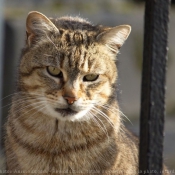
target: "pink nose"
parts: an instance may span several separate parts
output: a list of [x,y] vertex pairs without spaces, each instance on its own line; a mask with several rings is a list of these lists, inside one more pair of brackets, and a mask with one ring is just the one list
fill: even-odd
[[72,97],[64,96],[64,99],[67,100],[68,105],[69,104],[73,104],[77,99],[74,97]]

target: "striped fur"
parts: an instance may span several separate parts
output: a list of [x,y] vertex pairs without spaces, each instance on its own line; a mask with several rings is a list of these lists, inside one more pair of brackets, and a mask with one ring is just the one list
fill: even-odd
[[[37,174],[69,174],[80,173],[84,175],[97,173],[100,174],[118,174],[120,175],[137,174],[138,168],[138,141],[130,132],[126,130],[121,121],[121,115],[116,98],[116,82],[117,78],[116,55],[124,42],[130,33],[130,27],[126,25],[111,28],[100,26],[95,26],[83,19],[76,17],[66,17],[55,19],[50,19],[38,12],[32,12],[28,15],[27,22],[27,36],[26,45],[23,50],[19,68],[18,86],[17,91],[14,95],[6,127],[6,145],[7,167],[11,174],[31,174],[34,172]],[[49,74],[47,70],[49,66],[57,68],[62,72],[59,77],[55,77]],[[92,81],[86,81],[86,75],[98,75],[96,80]],[[69,104],[67,98],[74,99],[73,103]]]

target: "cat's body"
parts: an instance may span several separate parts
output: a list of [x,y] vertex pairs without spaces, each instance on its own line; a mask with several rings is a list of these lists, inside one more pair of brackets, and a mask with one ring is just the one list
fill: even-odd
[[18,174],[19,172],[25,174],[62,174],[66,173],[71,174],[75,173],[88,174],[116,174],[120,175],[137,174],[138,168],[138,140],[122,125],[120,113],[116,97],[116,82],[117,78],[116,57],[118,51],[130,33],[130,27],[126,25],[111,28],[107,28],[100,26],[93,26],[88,22],[80,18],[74,18],[68,17],[57,19],[49,19],[45,16],[37,12],[31,12],[27,19],[27,44],[23,51],[19,68],[18,90],[14,96],[6,128],[6,145],[7,167],[10,173],[8,174]]
[[[54,119],[48,120],[47,116],[38,113],[34,116],[31,112],[32,117],[29,119],[26,118],[19,122],[12,122],[11,129],[9,128],[10,141],[7,143],[8,169],[13,170],[17,172],[23,171],[25,175],[29,172],[41,173],[62,174],[66,173],[71,174],[77,173],[86,174],[97,174],[95,173],[104,174],[136,174],[138,163],[137,161],[138,157],[136,143],[129,138],[132,137],[129,133],[125,134],[117,134],[108,122],[104,118],[103,122],[108,124],[106,125],[107,135],[103,130],[99,128],[97,124],[93,122],[58,122]],[[112,122],[116,120],[114,114],[113,116],[114,120],[111,120]],[[125,132],[121,130],[117,132]]]

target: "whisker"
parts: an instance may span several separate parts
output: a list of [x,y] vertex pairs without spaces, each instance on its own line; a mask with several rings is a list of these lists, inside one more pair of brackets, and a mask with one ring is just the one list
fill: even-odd
[[107,104],[103,104],[101,105],[99,101],[98,102],[97,101],[95,105],[101,107],[114,113],[117,112],[118,112],[123,116],[133,125],[133,124],[127,116],[120,110],[112,106],[110,106]]
[[[13,100],[13,102],[11,102],[8,104],[2,107],[3,108],[7,107],[8,106],[12,105],[12,103],[17,103],[15,104],[19,105],[24,103],[24,101],[29,101],[29,102],[33,100],[35,101],[36,99],[33,97],[25,97],[21,98],[17,100]],[[42,98],[41,96],[40,98]],[[37,97],[37,99],[38,99],[38,98]]]
[[7,98],[12,96],[16,94],[17,93],[13,93],[11,94],[10,94],[6,96],[1,99],[0,100],[1,101],[5,100]]
[[[110,106],[106,105],[102,105],[100,106],[111,111],[112,112],[118,111],[116,112],[118,112],[123,116],[133,125],[133,124],[127,116],[120,110]],[[111,108],[112,108],[112,109],[111,110]]]
[[[25,106],[25,107],[18,109],[20,110],[14,111],[17,113],[27,108],[32,107],[33,107],[33,108],[24,113],[23,114],[23,115],[26,114],[32,110],[36,109],[44,104],[42,101],[41,102],[37,102],[34,104],[30,104]],[[39,106],[34,106],[34,107],[32,106],[37,104],[42,104]]]
[[[102,130],[108,138],[108,142],[109,141],[109,137],[108,132],[104,124],[98,117],[94,115],[89,111],[90,116],[91,114],[91,119],[97,124],[100,129],[102,129]],[[101,126],[97,120],[97,119],[102,123],[103,127]],[[104,126],[104,130],[103,128]]]
[[38,106],[41,108],[38,110],[32,115],[30,117],[34,116],[35,114],[40,112],[40,111],[46,107],[44,103],[43,105],[45,106],[41,107],[43,106]]
[[[123,132],[125,131],[121,128],[123,127],[118,128],[121,129],[119,130]],[[105,109],[109,110],[111,107],[109,107],[105,108]],[[104,107],[104,105],[99,105],[100,107]],[[120,114],[120,112],[121,111],[116,109],[118,113],[119,112]],[[116,112],[112,110],[111,110],[111,112]],[[120,124],[123,126],[123,123]],[[112,108],[114,109],[116,108]]]
[[[41,111],[41,110],[45,108],[45,104],[43,104],[39,106],[41,108],[39,110],[35,110],[37,111],[33,113],[30,117],[30,118]],[[17,120],[19,117],[14,118]],[[25,112],[24,114],[26,114]],[[37,107],[38,107],[38,106],[37,105]],[[43,106],[43,107],[42,108],[42,106]],[[34,108],[33,107],[33,109],[34,109]],[[30,109],[30,111],[31,111],[31,110]],[[27,112],[28,112],[28,111],[27,110]]]
[[106,119],[113,128],[116,127],[114,125],[108,116],[103,112],[96,107],[94,106],[92,109],[97,112],[102,116],[105,118],[106,118]]
[[17,91],[19,92],[15,92],[6,96],[1,99],[0,100],[4,100],[4,99],[9,97],[12,96],[17,95],[15,94],[22,95],[20,94],[25,94],[29,95],[32,94],[40,96],[38,93],[32,93],[34,92],[30,93],[32,92],[28,93],[30,92]]

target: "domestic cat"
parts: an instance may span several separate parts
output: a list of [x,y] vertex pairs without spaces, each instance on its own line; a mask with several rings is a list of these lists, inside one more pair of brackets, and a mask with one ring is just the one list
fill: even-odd
[[131,29],[130,25],[122,25],[115,27],[106,27],[98,25],[93,25],[89,22],[79,17],[64,17],[55,19],[49,18],[38,12],[34,11],[29,13],[26,22],[26,45],[23,49],[19,66],[19,71],[17,85],[17,91],[14,95],[6,126],[6,139],[5,144],[7,164],[7,169],[10,174],[63,174],[115,174],[121,175],[138,174],[138,139],[123,126],[121,119],[121,114],[116,97],[116,83],[118,74],[116,64],[116,55],[130,33]]

